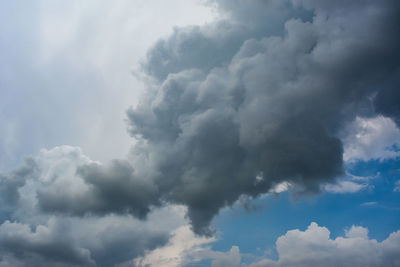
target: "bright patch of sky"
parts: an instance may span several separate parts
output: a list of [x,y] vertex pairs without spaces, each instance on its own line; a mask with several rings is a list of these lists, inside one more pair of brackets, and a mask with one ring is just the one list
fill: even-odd
[[142,0],[113,2],[105,1],[34,1],[0,1],[0,47],[3,52],[0,64],[0,79],[1,83],[0,98],[0,169],[7,169],[18,164],[23,156],[36,154],[41,148],[49,148],[65,144],[79,146],[93,159],[105,161],[118,157],[124,157],[128,152],[133,142],[126,130],[125,112],[128,107],[136,104],[138,97],[144,88],[142,82],[134,77],[133,72],[140,72],[140,61],[144,60],[147,50],[157,40],[170,34],[175,26],[197,25],[212,21],[215,16],[214,11],[197,1],[174,0],[170,1],[155,0],[147,1]]

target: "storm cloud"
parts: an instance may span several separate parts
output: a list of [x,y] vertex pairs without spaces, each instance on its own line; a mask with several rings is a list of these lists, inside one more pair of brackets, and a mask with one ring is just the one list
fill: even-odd
[[[136,141],[127,158],[113,160],[105,164],[89,159],[78,147],[62,146],[42,151],[36,156],[27,158],[20,167],[0,175],[0,266],[65,266],[110,266],[118,264],[133,264],[152,251],[171,242],[171,233],[184,228],[188,218],[196,237],[196,244],[206,244],[212,240],[205,237],[213,234],[210,223],[220,210],[242,199],[251,200],[282,187],[295,195],[316,194],[323,190],[338,193],[355,192],[368,186],[335,179],[346,174],[344,160],[394,158],[398,154],[387,149],[398,135],[399,117],[399,104],[400,38],[397,32],[400,24],[400,3],[396,0],[319,1],[315,0],[207,0],[207,4],[217,9],[221,19],[205,25],[175,28],[171,35],[155,43],[140,66],[146,89],[136,105],[127,111],[126,118],[129,133]],[[364,235],[331,240],[328,230],[313,223],[305,232],[292,231],[278,239],[277,246],[281,260],[260,262],[260,266],[296,264],[288,258],[295,257],[308,264],[312,258],[300,258],[314,249],[314,243],[307,243],[308,235],[320,237],[315,244],[335,253],[315,259],[314,263],[343,253],[334,246],[362,240],[370,248],[382,247],[379,260],[397,261],[392,245],[399,237],[398,231],[379,244]],[[219,254],[213,265],[241,262],[239,249],[235,247],[227,255]],[[307,244],[305,251],[292,240]],[[362,138],[354,139],[360,129],[364,131]],[[346,254],[343,260],[353,260]],[[388,135],[381,135],[381,127]]]
[[400,42],[395,28],[399,21],[399,4],[395,1],[356,1],[351,3],[340,1],[334,4],[325,1],[214,1],[228,19],[207,26],[178,29],[167,39],[159,41],[148,53],[144,69],[153,80],[139,105],[128,111],[131,135],[143,141],[135,149],[145,152],[155,175],[151,178],[158,187],[162,199],[189,206],[188,214],[197,233],[207,233],[210,220],[224,205],[231,205],[242,195],[254,197],[267,192],[274,185],[284,181],[290,182],[306,193],[319,192],[321,184],[330,182],[343,173],[343,149],[339,134],[340,130],[358,115],[372,116],[378,112],[396,119],[397,102],[391,96],[398,86],[397,79]]
[[83,177],[83,181],[87,188],[79,193],[70,194],[63,190],[54,190],[53,186],[42,189],[38,191],[38,196],[39,204],[44,211],[53,212],[51,211],[69,213],[73,215],[82,215],[88,212],[101,215],[109,213],[130,213],[140,218],[144,218],[150,210],[150,206],[158,203],[158,199],[157,188],[149,182],[135,177],[131,166],[128,162],[115,160],[108,166],[104,166],[94,163],[78,167],[77,171],[77,175]]
[[398,103],[394,100],[398,84],[400,38],[397,33],[400,9],[397,0],[371,1],[308,1],[226,1],[208,1],[219,10],[223,19],[203,26],[176,28],[171,36],[158,42],[150,49],[142,66],[146,77],[147,89],[136,107],[130,108],[127,113],[130,133],[137,141],[128,160],[117,160],[105,165],[85,160],[65,178],[58,178],[37,190],[38,202],[41,211],[79,216],[115,214],[131,214],[142,219],[155,207],[168,203],[185,205],[188,209],[187,214],[196,233],[208,235],[213,234],[208,224],[221,208],[231,205],[242,196],[253,198],[268,192],[279,183],[288,182],[296,194],[317,194],[325,184],[334,182],[336,177],[344,174],[342,137],[340,132],[358,116],[370,117],[381,114],[398,122]]
[[[123,263],[144,255],[148,251],[166,244],[169,239],[171,231],[185,224],[183,208],[174,206],[162,207],[155,210],[147,210],[149,204],[144,202],[146,221],[135,218],[134,216],[141,218],[139,203],[147,200],[150,197],[139,197],[148,194],[147,186],[140,187],[137,181],[134,188],[140,192],[132,194],[132,186],[123,179],[131,179],[131,169],[122,162],[114,163],[109,166],[104,166],[97,162],[91,160],[77,147],[61,146],[48,150],[42,150],[38,155],[28,158],[25,163],[15,170],[1,175],[1,198],[0,214],[2,221],[0,225],[0,266],[112,266]],[[111,186],[108,181],[100,178],[102,172],[109,177],[107,171],[113,171],[115,177],[113,166],[118,166],[121,184],[115,183]],[[86,183],[81,174],[85,168],[91,169],[99,177],[94,184]],[[119,204],[118,208],[107,203],[113,196],[113,203]],[[83,216],[83,211],[91,211],[91,216]],[[114,198],[120,198],[122,202],[117,202]],[[83,176],[87,178],[90,182],[90,176]]]
[[[42,152],[42,157],[35,159],[41,167],[39,173],[31,179],[34,211],[43,216],[73,216],[77,220],[100,216],[133,216],[144,220],[154,208],[170,204],[184,205],[195,233],[211,236],[210,222],[220,209],[233,204],[243,195],[253,199],[268,192],[277,185],[288,181],[296,194],[313,194],[344,173],[341,131],[358,116],[372,117],[379,114],[392,118],[398,125],[398,84],[400,39],[397,30],[400,20],[400,6],[397,0],[322,1],[302,0],[285,1],[241,0],[232,1],[216,0],[207,2],[216,7],[223,18],[214,23],[194,27],[176,28],[171,36],[156,43],[149,51],[142,65],[147,88],[137,106],[127,110],[129,133],[138,140],[127,160],[116,160],[104,165],[89,159],[78,150],[67,147]],[[18,206],[26,184],[25,168],[30,168],[28,173],[35,173],[34,163],[1,178],[0,190],[8,193],[1,196],[8,205]],[[69,258],[76,262],[96,262],[83,249],[69,249],[74,256]],[[132,257],[166,242],[167,237],[161,234],[144,245]],[[35,234],[25,226],[11,223],[1,227],[22,227],[26,241]],[[26,251],[40,255],[44,254],[27,246]],[[51,245],[53,239],[47,239],[43,244]]]

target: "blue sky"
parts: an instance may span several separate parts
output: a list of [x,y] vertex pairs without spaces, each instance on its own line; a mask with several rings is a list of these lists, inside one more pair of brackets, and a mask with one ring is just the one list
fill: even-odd
[[369,236],[380,241],[386,239],[389,234],[400,228],[400,209],[399,205],[400,195],[394,190],[395,184],[399,179],[399,174],[398,170],[399,164],[398,160],[381,161],[359,162],[350,167],[351,172],[359,176],[371,176],[375,178],[369,183],[370,188],[349,194],[337,194],[327,193],[299,200],[293,200],[287,192],[277,196],[270,196],[264,199],[256,201],[256,205],[261,206],[249,212],[239,207],[233,210],[226,210],[214,220],[217,228],[224,229],[221,241],[214,244],[215,249],[224,250],[230,249],[231,244],[241,244],[241,250],[246,253],[251,253],[260,247],[261,251],[274,248],[275,240],[289,229],[306,229],[311,220],[330,229],[332,238],[343,236],[345,229],[355,224],[370,229]]
[[256,0],[198,0],[79,1],[43,1],[0,2],[0,191],[0,266],[213,266],[267,267],[279,266],[399,266],[400,244],[400,133],[399,80],[400,40],[396,30],[400,17],[400,7],[396,0],[372,1]]

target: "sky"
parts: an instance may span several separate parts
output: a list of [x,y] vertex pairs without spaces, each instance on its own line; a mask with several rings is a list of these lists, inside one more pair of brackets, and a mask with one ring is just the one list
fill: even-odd
[[179,267],[200,266],[223,267],[334,266],[400,266],[400,38],[397,31],[400,20],[400,5],[397,0],[337,0],[189,0],[49,1],[0,1],[0,266],[88,266]]

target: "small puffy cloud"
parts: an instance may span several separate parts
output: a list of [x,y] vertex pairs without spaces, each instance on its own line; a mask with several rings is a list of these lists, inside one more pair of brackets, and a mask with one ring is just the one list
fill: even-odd
[[355,226],[353,225],[350,229],[345,231],[345,236],[348,238],[355,238],[359,237],[364,239],[368,239],[368,229],[360,226]]
[[397,182],[396,180],[393,191],[396,192],[400,192],[400,180],[398,180]]
[[336,183],[332,184],[328,184],[324,186],[325,191],[331,193],[341,194],[350,193],[355,193],[360,191],[368,187],[368,184],[362,184],[351,181],[339,181]]
[[233,246],[230,251],[226,252],[227,253],[220,252],[216,252],[215,257],[214,255],[215,259],[212,262],[212,267],[240,267],[241,265],[241,257],[238,246]]
[[377,205],[378,203],[374,201],[368,201],[370,202],[365,202],[359,205],[366,207],[372,207]]
[[344,152],[343,156],[344,160],[350,162],[358,160],[368,161],[369,160],[384,160],[399,157],[400,153],[399,149],[400,145],[400,130],[392,119],[382,116],[378,116],[373,118],[367,118],[357,117],[353,123],[348,127],[347,131],[348,131],[347,135],[344,139]]

